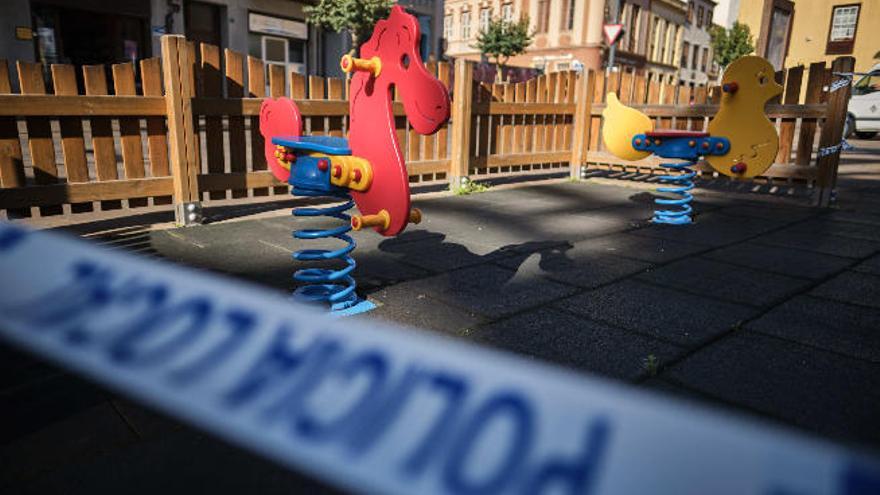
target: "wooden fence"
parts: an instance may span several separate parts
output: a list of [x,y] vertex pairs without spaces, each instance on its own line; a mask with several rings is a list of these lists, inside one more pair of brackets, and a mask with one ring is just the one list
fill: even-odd
[[[40,64],[17,62],[14,66],[21,94],[13,94],[8,63],[0,62],[0,216],[19,218],[125,209],[126,215],[156,206],[175,205],[182,221],[184,204],[214,204],[289,199],[288,186],[277,182],[267,170],[257,121],[262,98],[286,95],[296,100],[304,119],[305,133],[345,136],[348,128],[347,85],[344,80],[285,73],[280,66],[265,66],[261,60],[210,45],[197,46],[177,35],[162,39],[162,57],[108,67],[52,65],[47,72]],[[650,176],[659,169],[655,159],[626,164],[605,153],[600,140],[602,102],[606,90],[619,91],[622,100],[648,113],[662,128],[701,129],[717,109],[711,90],[659,85],[628,73],[615,74],[607,80],[598,73],[553,72],[521,83],[488,85],[473,82],[473,64],[459,60],[453,69],[446,63],[429,63],[427,68],[452,89],[452,120],[433,136],[421,136],[408,126],[401,103],[395,103],[397,131],[413,185],[459,184],[461,180],[540,174],[569,174],[579,178],[585,170],[602,169],[632,176]],[[821,90],[830,80],[830,70],[821,63],[810,66],[806,79],[806,101],[797,100],[806,74],[800,67],[776,75],[787,86],[784,95],[767,109],[780,128],[781,152],[765,180],[793,181],[830,190],[834,184],[838,156],[814,159],[816,136],[823,147],[839,142],[849,89],[828,94]],[[851,71],[853,58],[835,60],[834,71]]]

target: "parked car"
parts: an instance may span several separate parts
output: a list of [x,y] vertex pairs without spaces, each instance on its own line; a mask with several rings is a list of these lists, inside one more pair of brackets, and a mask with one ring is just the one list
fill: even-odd
[[876,64],[866,75],[859,78],[853,87],[844,132],[845,137],[849,137],[853,134],[860,139],[872,139],[880,130],[880,64]]

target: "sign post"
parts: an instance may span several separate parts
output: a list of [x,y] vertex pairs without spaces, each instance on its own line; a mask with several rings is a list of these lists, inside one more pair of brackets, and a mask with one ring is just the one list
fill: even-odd
[[614,65],[616,48],[616,43],[622,33],[623,25],[619,24],[620,4],[620,0],[611,0],[609,7],[609,14],[612,24],[605,24],[602,28],[609,46],[608,57],[606,68],[606,73],[610,73]]

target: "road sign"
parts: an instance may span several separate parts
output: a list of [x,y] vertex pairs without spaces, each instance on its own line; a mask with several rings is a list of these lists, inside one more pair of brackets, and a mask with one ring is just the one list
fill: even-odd
[[613,45],[619,38],[623,31],[623,24],[607,24],[603,26],[603,31],[605,35],[607,41],[609,45]]

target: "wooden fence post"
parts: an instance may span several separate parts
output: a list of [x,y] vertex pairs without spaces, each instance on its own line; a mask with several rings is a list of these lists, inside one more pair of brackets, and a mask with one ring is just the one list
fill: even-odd
[[184,226],[200,223],[201,218],[201,207],[197,179],[196,144],[193,125],[192,102],[193,90],[192,86],[190,53],[185,38],[179,35],[164,35],[161,40],[161,45],[167,115],[168,134],[170,147],[170,163],[173,182],[173,196],[176,224]]
[[456,59],[455,64],[452,110],[450,169],[449,178],[451,188],[455,189],[461,186],[469,174],[471,149],[471,131],[473,92],[473,63],[463,59]]
[[[817,174],[818,193],[817,204],[821,207],[828,207],[832,200],[835,188],[841,149],[840,145],[843,139],[843,132],[851,90],[851,85],[847,84],[835,90],[830,86],[835,81],[840,80],[841,76],[833,75],[829,84],[826,114],[819,141],[819,155],[817,159],[818,176]],[[854,69],[855,59],[851,57],[839,57],[832,63],[832,73],[852,73]],[[830,150],[837,145],[837,150],[833,152],[827,152],[823,155],[823,150]]]
[[582,176],[582,169],[586,156],[586,151],[588,147],[591,118],[592,97],[595,83],[595,72],[586,69],[577,75],[575,91],[575,99],[576,107],[573,119],[573,133],[571,142],[570,179],[579,180]]

